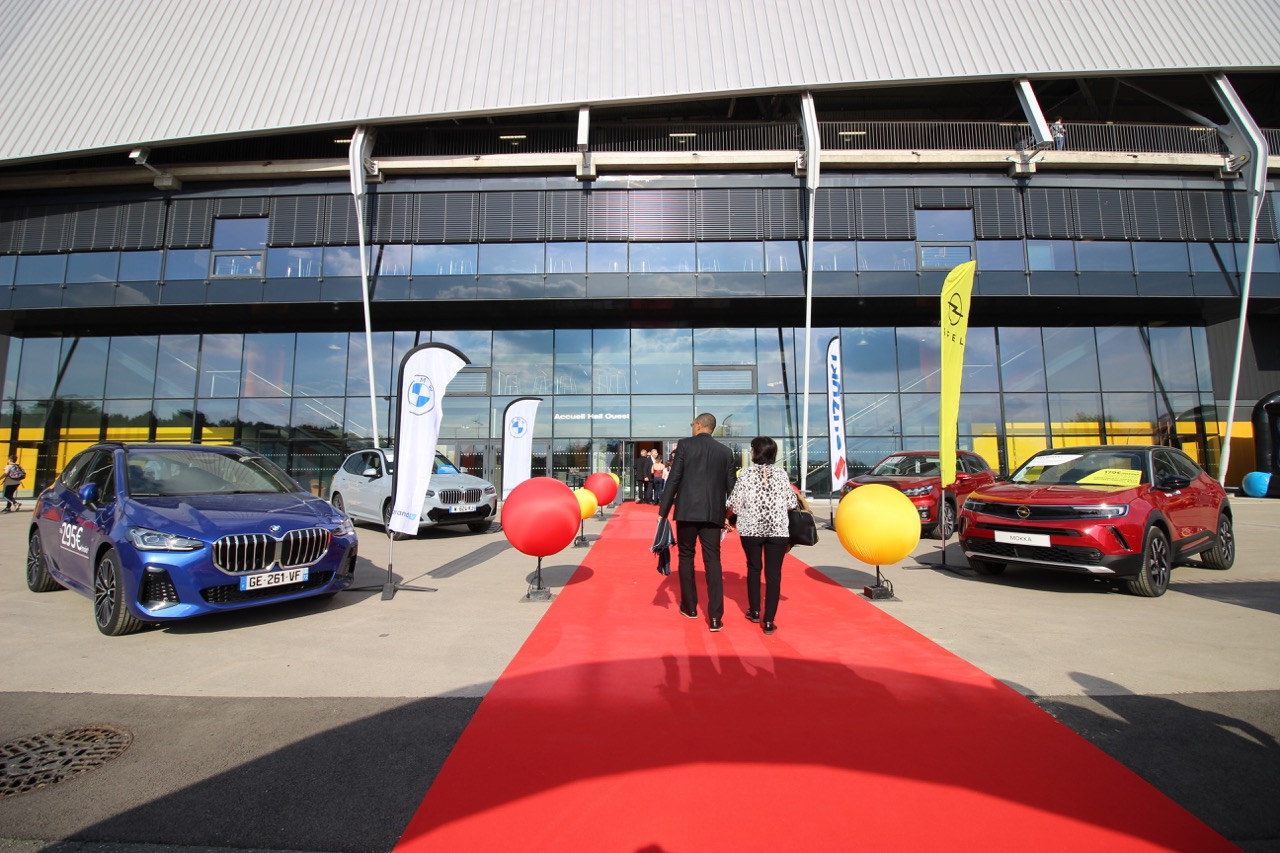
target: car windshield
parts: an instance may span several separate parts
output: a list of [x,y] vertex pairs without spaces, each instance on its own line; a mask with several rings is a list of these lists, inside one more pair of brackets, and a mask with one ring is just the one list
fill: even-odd
[[1122,451],[1103,449],[1078,451],[1066,450],[1042,453],[1030,459],[1011,475],[1010,482],[1046,485],[1136,486],[1149,481],[1144,453],[1136,451]]
[[940,474],[939,460],[938,456],[918,455],[897,455],[888,457],[880,462],[867,473],[871,475],[882,476],[935,476]]
[[[459,469],[446,457],[442,453],[437,452],[434,459],[433,470],[433,474],[455,474],[460,473]],[[391,452],[387,452],[385,456],[387,467],[387,474],[393,474],[395,469],[394,456]]]
[[134,450],[127,451],[128,493],[134,497],[221,494],[282,493],[295,491],[298,487],[273,463],[259,456],[183,450]]

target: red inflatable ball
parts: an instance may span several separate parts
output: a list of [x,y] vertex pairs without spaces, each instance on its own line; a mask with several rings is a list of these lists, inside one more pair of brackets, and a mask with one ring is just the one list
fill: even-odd
[[548,477],[537,477],[525,481],[514,488],[503,504],[500,521],[504,533],[512,546],[526,555],[544,557],[561,551],[573,541],[578,532],[581,520],[579,500],[568,486],[560,480]]
[[613,501],[618,492],[618,484],[609,473],[599,472],[589,475],[583,486],[597,496],[599,505],[604,506]]

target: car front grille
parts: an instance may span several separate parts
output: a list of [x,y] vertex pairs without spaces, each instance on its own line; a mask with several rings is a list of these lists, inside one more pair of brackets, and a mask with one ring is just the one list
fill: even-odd
[[[1018,521],[1058,521],[1087,519],[1089,516],[1082,515],[1080,507],[1069,505],[1044,505],[1005,503],[984,500],[978,501],[971,500],[965,505],[970,511],[993,517],[1010,519]],[[1018,514],[1021,508],[1027,512],[1026,516]]]
[[237,584],[232,584],[209,587],[201,590],[201,595],[209,604],[232,604],[257,599],[268,598],[320,588],[328,584],[333,577],[333,571],[314,572],[305,582],[295,584],[242,591]]
[[482,500],[483,494],[483,490],[479,488],[470,488],[465,490],[461,489],[446,489],[440,490],[437,494],[441,503],[445,505],[454,505],[462,503],[478,503]]
[[265,533],[235,535],[224,537],[213,543],[213,561],[216,568],[229,573],[245,573],[265,570],[277,564],[284,568],[303,567],[317,562],[327,551],[331,540],[331,532],[323,528],[305,528],[291,531],[279,539]]

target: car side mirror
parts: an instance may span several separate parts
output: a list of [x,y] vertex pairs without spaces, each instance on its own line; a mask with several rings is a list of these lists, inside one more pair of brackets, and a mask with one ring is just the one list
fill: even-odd
[[363,476],[370,479],[375,479],[379,476],[379,472],[373,468],[368,468],[363,471]]
[[97,503],[100,495],[99,486],[95,483],[89,483],[82,486],[77,493],[82,502],[86,505],[92,505]]
[[1188,477],[1170,476],[1161,479],[1157,484],[1156,488],[1162,491],[1172,492],[1186,489],[1190,487],[1191,481]]

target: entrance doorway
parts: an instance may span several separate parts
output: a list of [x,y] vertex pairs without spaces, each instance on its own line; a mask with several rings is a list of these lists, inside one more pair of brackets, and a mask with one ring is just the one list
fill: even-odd
[[642,453],[647,454],[654,450],[658,452],[658,457],[665,465],[668,457],[667,443],[660,439],[633,439],[625,442],[626,454],[629,470],[626,476],[630,479],[623,479],[627,487],[624,493],[628,499],[638,502],[654,502],[652,483],[646,486],[641,475],[640,459]]

